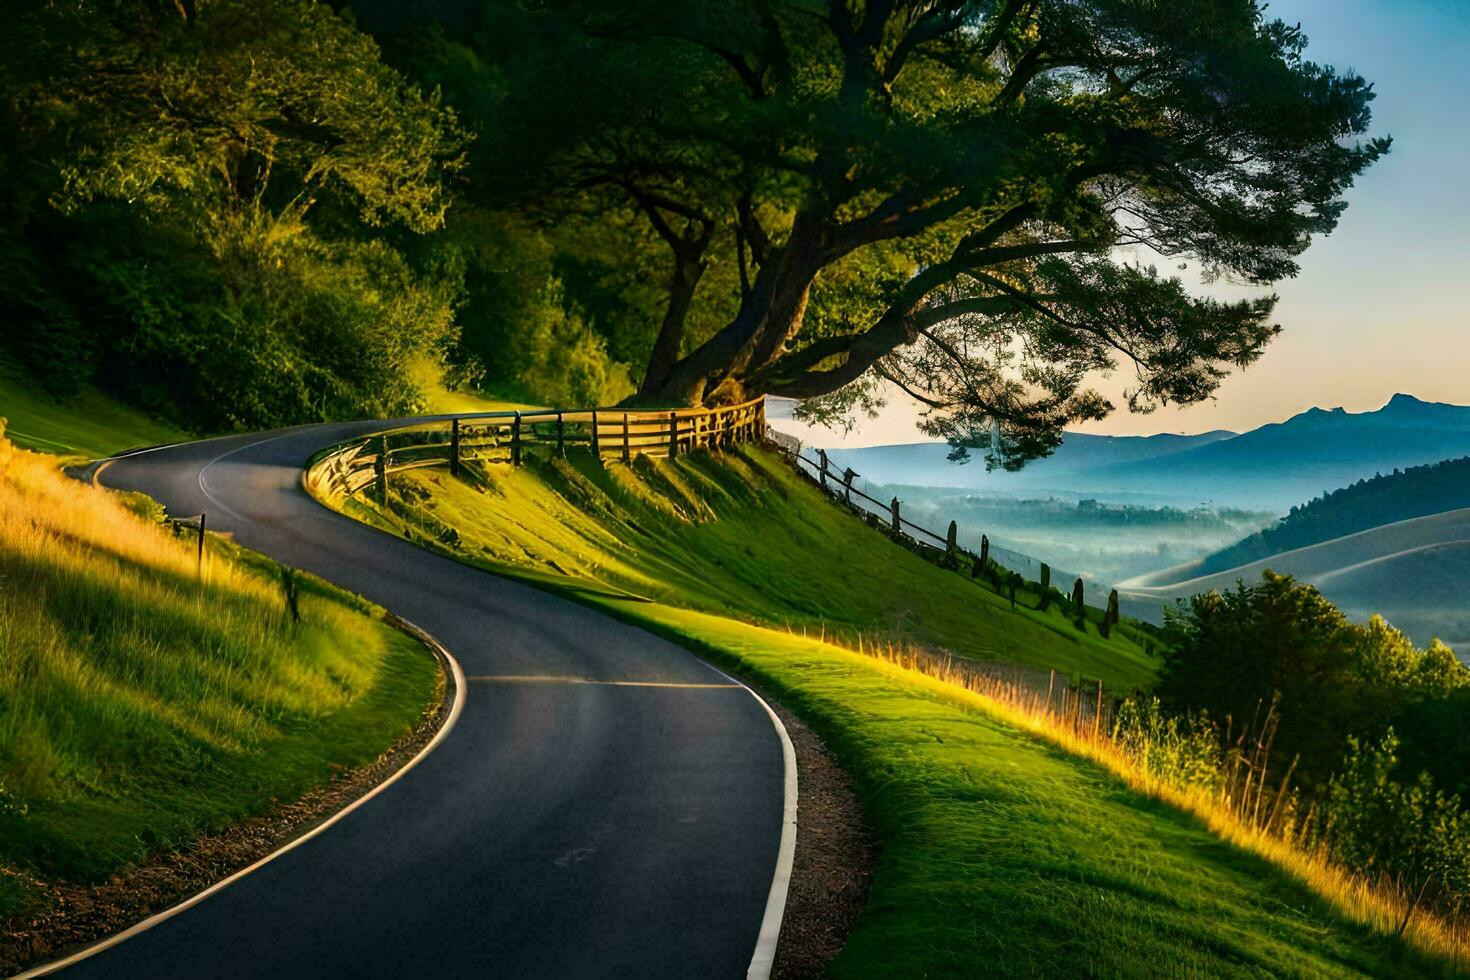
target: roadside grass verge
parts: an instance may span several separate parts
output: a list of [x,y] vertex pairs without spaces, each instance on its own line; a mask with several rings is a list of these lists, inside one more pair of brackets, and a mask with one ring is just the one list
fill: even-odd
[[25,377],[17,368],[0,358],[0,418],[8,419],[6,437],[22,448],[59,455],[102,458],[134,447],[172,443],[189,438],[182,431],[111,399],[94,389],[86,388],[70,399],[54,399],[38,390],[35,382]]
[[1025,710],[1025,700],[1007,702],[843,646],[849,630],[888,636],[985,660],[1092,670],[1105,652],[1116,657],[1112,683],[1148,677],[1140,652],[1121,657],[1110,641],[1078,634],[1066,619],[1010,608],[992,592],[891,545],[827,502],[763,451],[598,466],[589,459],[478,469],[464,482],[430,470],[396,475],[389,508],[353,501],[348,511],[460,558],[562,592],[687,646],[760,684],[812,726],[849,772],[881,848],[868,905],[831,970],[838,977],[1035,975],[1432,976],[1453,974],[1453,963],[1355,917],[1351,900],[1295,856],[1237,836],[1202,812]]
[[145,860],[268,811],[377,758],[415,727],[438,699],[441,672],[427,649],[381,622],[381,611],[318,580],[298,575],[300,623],[291,620],[276,564],[218,537],[210,538],[203,582],[196,578],[193,533],[178,538],[159,522],[161,511],[150,499],[80,485],[59,473],[55,460],[13,449],[0,437],[0,922],[15,916],[43,916],[53,901],[46,884],[94,885]]

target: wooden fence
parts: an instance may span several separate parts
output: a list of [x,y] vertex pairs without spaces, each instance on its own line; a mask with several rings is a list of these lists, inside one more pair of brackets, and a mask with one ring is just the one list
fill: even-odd
[[384,500],[389,474],[423,467],[446,467],[457,476],[463,463],[475,461],[521,465],[524,453],[537,447],[562,455],[571,447],[585,447],[598,456],[630,462],[637,455],[673,457],[698,448],[720,448],[767,438],[763,398],[744,403],[721,408],[644,411],[613,409],[497,413],[460,416],[377,432],[341,443],[317,455],[308,466],[306,480],[312,490],[334,496],[350,496],[371,488]]
[[[958,524],[951,520],[944,535],[902,517],[901,501],[896,496],[885,502],[871,496],[853,485],[858,474],[849,468],[839,470],[833,467],[826,451],[816,450],[816,459],[804,455],[799,441],[777,434],[772,441],[774,447],[789,457],[799,472],[813,481],[830,497],[844,503],[856,515],[863,517],[871,526],[882,529],[895,540],[905,542],[928,559],[958,567],[958,555],[966,555],[974,577],[985,577],[994,583],[997,592],[1006,591],[1014,604],[1017,592],[1033,594],[1048,608],[1054,600],[1070,610],[1071,617],[1085,622],[1088,618],[1083,579],[1077,576],[1070,592],[1064,595],[1054,587],[1060,579],[1054,582],[1050,565],[1039,563],[1039,579],[1032,580],[1007,567],[992,553],[987,536],[982,534],[980,554],[976,554],[958,545]],[[1120,622],[1117,590],[1113,589],[1107,594],[1106,605],[1098,608],[1101,613],[1099,632],[1105,639]]]

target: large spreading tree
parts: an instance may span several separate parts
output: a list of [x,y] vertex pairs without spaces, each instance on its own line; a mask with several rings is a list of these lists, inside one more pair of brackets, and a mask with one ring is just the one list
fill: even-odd
[[[1230,370],[1254,362],[1276,332],[1273,295],[1228,302],[1192,294],[1179,278],[1158,274],[1153,263],[1178,262],[1209,276],[1263,287],[1294,274],[1311,237],[1333,230],[1352,182],[1389,144],[1366,136],[1372,89],[1362,78],[1304,60],[1305,35],[1250,0],[548,0],[467,4],[411,46],[420,66],[480,132],[481,202],[596,233],[600,263],[646,279],[657,246],[658,309],[650,312],[638,401],[705,404],[768,393],[846,407],[891,382],[931,409],[927,425],[959,446],[984,446],[1006,466],[1050,450],[1067,424],[1103,416],[1113,407],[1089,386],[1091,376],[1120,368],[1135,372],[1126,398],[1134,411],[1207,399]],[[623,236],[622,260],[605,238]]]

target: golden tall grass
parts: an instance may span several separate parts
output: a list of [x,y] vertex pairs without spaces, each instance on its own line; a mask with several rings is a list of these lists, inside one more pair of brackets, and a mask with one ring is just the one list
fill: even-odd
[[[374,684],[382,641],[346,604],[310,598],[303,605],[303,622],[291,623],[273,567],[250,567],[236,556],[205,555],[203,576],[196,574],[196,532],[171,533],[145,498],[130,508],[117,493],[83,485],[59,472],[55,459],[15,449],[0,432],[0,705],[0,757],[8,764],[0,776],[0,803],[7,792],[34,798],[63,798],[80,787],[101,788],[120,776],[94,760],[98,753],[123,752],[116,732],[138,743],[171,731],[225,751],[247,750],[277,733],[277,718],[322,716],[347,704]],[[326,640],[337,635],[358,640],[364,656],[348,656],[352,648]]]
[[1092,690],[1084,689],[1064,698],[951,657],[888,642],[866,643],[859,637],[851,645],[824,636],[824,641],[883,662],[900,675],[937,682],[952,695],[1001,720],[1099,764],[1136,791],[1196,816],[1216,836],[1270,862],[1327,900],[1347,918],[1388,936],[1401,935],[1412,946],[1447,960],[1458,971],[1470,968],[1470,923],[1464,915],[1451,919],[1416,908],[1413,897],[1389,880],[1373,880],[1330,860],[1322,847],[1306,845],[1276,830],[1267,830],[1240,814],[1235,801],[1211,790],[1163,777],[1121,748],[1108,724],[1093,716]]

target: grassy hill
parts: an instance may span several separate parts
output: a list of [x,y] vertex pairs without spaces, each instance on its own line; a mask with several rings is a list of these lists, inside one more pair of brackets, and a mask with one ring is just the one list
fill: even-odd
[[1430,976],[1450,971],[1391,935],[1356,924],[1330,900],[1258,852],[1225,842],[1200,819],[1036,733],[983,697],[857,650],[859,638],[914,641],[988,659],[1107,673],[1114,684],[1146,683],[1154,665],[1130,642],[1079,634],[1068,622],[1026,608],[1013,612],[986,588],[921,560],[842,512],[767,452],[749,450],[717,457],[699,452],[672,462],[645,458],[600,466],[587,457],[480,468],[463,482],[428,469],[396,475],[387,509],[355,500],[348,512],[476,564],[555,589],[683,643],[766,687],[817,731],[850,773],[881,848],[868,906],[831,971],[837,977],[1125,975],[1269,976]]
[[34,382],[0,358],[0,417],[8,420],[6,435],[15,445],[40,452],[99,458],[140,446],[168,444],[188,438],[182,431],[132,408],[122,405],[90,387],[70,398],[57,399],[40,392]]
[[[196,579],[194,540],[170,532],[153,502],[82,485],[61,475],[53,458],[16,450],[0,437],[0,851],[0,968],[17,967],[24,952],[5,938],[9,929],[55,913],[60,894],[103,882],[149,859],[292,801],[375,758],[416,727],[440,697],[441,673],[427,649],[381,622],[381,611],[319,581],[300,577],[300,623],[290,620],[275,564],[219,538],[210,539],[203,581]],[[138,434],[131,417],[116,415],[89,450],[104,450]],[[59,420],[58,430],[82,432],[83,425]]]
[[975,660],[1082,674],[1125,689],[1150,686],[1156,664],[1126,628],[1105,641],[1092,624],[1080,631],[1055,605],[1042,613],[1028,597],[1012,612],[1008,600],[977,580],[945,570],[899,548],[873,547],[884,540],[840,508],[815,498],[809,485],[773,453],[758,451],[719,460],[704,453],[673,462],[639,456],[632,467],[598,465],[585,455],[523,467],[485,466],[475,486],[431,470],[395,478],[402,492],[389,514],[371,515],[424,539],[457,541],[454,552],[560,589],[617,600],[649,601],[722,615],[811,635],[833,635],[869,643],[906,642],[946,650]]

